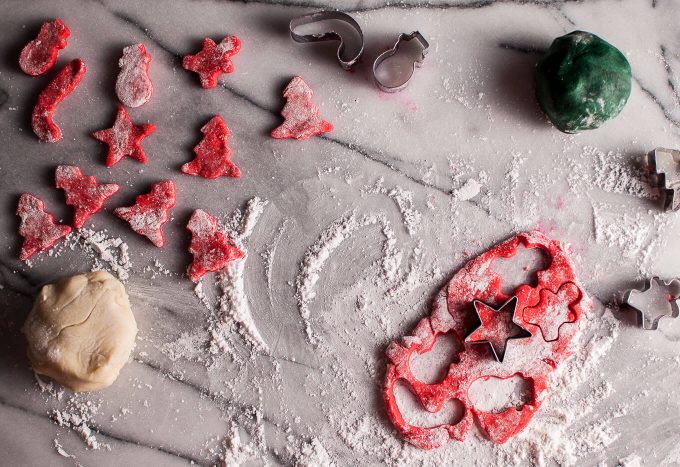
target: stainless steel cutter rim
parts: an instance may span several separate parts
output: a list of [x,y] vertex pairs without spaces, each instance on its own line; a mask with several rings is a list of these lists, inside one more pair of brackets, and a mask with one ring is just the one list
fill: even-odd
[[676,318],[680,316],[680,297],[669,301],[671,308],[671,314],[667,315],[662,315],[655,319],[650,321],[650,325],[646,327],[647,320],[645,320],[644,314],[640,309],[629,303],[630,298],[634,294],[642,293],[648,290],[652,287],[652,282],[668,287],[677,279],[672,279],[668,281],[664,281],[657,276],[653,276],[652,278],[646,278],[642,290],[636,289],[627,290],[623,297],[623,303],[634,311],[635,311],[637,316],[638,326],[644,330],[657,330],[660,322],[663,318]]
[[[517,311],[518,300],[518,296],[512,296],[497,309],[480,300],[475,299],[472,303],[476,314],[480,322],[480,324],[468,332],[463,341],[471,345],[486,344],[491,348],[491,352],[497,362],[502,363],[507,352],[508,343],[512,340],[523,339],[533,337],[532,333],[526,329],[515,320],[515,316]],[[477,306],[481,304],[490,308],[497,312],[498,312],[514,301],[512,313],[511,321],[525,333],[515,336],[507,337],[504,342],[503,348],[499,355],[492,343],[488,340],[472,341],[468,340],[470,335],[471,335],[483,325]]]
[[[345,13],[337,11],[320,11],[295,17],[290,21],[289,26],[290,33],[293,40],[299,43],[306,43],[326,41],[339,41],[339,45],[336,54],[337,60],[341,67],[347,70],[351,68],[360,58],[364,49],[364,37],[363,32],[359,24],[349,15]],[[345,43],[340,34],[333,30],[322,33],[312,34],[298,34],[294,31],[299,27],[308,24],[328,20],[337,20],[345,22],[349,25],[358,33],[360,40],[360,48],[356,55],[349,60],[345,60],[341,57],[345,49]]]
[[647,157],[647,161],[651,167],[653,173],[656,178],[656,185],[663,194],[664,211],[675,211],[680,209],[680,203],[677,202],[676,197],[679,196],[677,191],[680,187],[674,186],[671,185],[665,172],[660,171],[657,162],[657,151],[664,151],[672,154],[680,152],[679,150],[657,147],[648,153]]
[[[373,64],[373,75],[376,85],[385,92],[395,92],[403,90],[409,83],[415,71],[416,67],[421,67],[426,56],[429,50],[429,44],[419,31],[414,31],[409,34],[405,33],[400,34],[394,46],[381,54],[376,58]],[[423,48],[420,57],[413,62],[411,71],[403,83],[392,86],[388,86],[381,82],[376,73],[381,63],[398,52],[402,42],[408,42],[412,40],[417,40]]]

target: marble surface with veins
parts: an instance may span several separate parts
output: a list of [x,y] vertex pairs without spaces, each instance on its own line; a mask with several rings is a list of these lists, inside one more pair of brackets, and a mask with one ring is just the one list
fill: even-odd
[[[581,281],[596,303],[594,327],[621,290],[640,285],[645,275],[680,276],[677,214],[664,213],[644,171],[643,155],[654,147],[680,147],[680,34],[676,33],[680,4],[674,0],[510,1],[261,0],[257,1],[4,1],[0,24],[0,200],[3,216],[0,225],[0,458],[9,465],[209,465],[237,455],[249,465],[288,465],[304,460],[302,445],[316,439],[336,465],[418,463],[430,465],[456,458],[458,465],[500,465],[498,448],[477,438],[423,454],[399,443],[387,419],[380,394],[386,345],[427,314],[434,295],[468,257],[521,230],[538,228],[570,245]],[[25,264],[18,260],[16,201],[23,191],[41,197],[55,217],[69,223],[71,212],[52,183],[55,166],[72,163],[102,181],[121,184],[121,190],[87,226],[127,242],[132,267],[126,284],[140,331],[133,357],[112,388],[75,396],[37,381],[27,362],[20,327],[41,284],[92,268],[95,260],[80,247],[60,247]],[[616,465],[622,459],[636,459],[644,465],[678,465],[680,320],[664,320],[657,333],[636,329],[624,313],[619,331],[595,378],[609,387],[608,395],[570,422],[567,432],[607,422],[609,436],[599,449],[579,449],[572,461],[581,465]],[[576,135],[558,133],[543,117],[533,96],[532,67],[553,38],[576,29],[592,31],[619,47],[631,62],[634,80],[631,98],[620,116],[598,130]],[[186,223],[193,209],[202,208],[224,219],[256,195],[269,202],[246,244],[245,289],[254,321],[270,351],[256,352],[226,315],[223,353],[207,330],[215,315],[201,303],[184,273],[189,262]],[[33,79],[21,73],[16,60],[23,45],[35,36],[42,21],[61,17],[72,30],[68,47],[60,53],[57,67],[78,56],[87,63],[87,77],[56,111],[65,138],[57,144],[40,144],[30,128],[32,105],[52,74]],[[105,148],[88,133],[111,126],[116,110],[114,87],[122,47],[143,41],[153,60],[149,69],[155,90],[150,103],[130,111],[133,121],[155,123],[159,129],[142,143],[150,161],[143,166],[128,158],[110,169],[104,167]],[[345,72],[336,64],[332,44],[293,44],[286,28],[292,16],[328,7],[351,11],[365,32],[366,50],[356,71]],[[351,214],[379,218],[346,238],[321,267],[308,322],[320,344],[309,344],[296,299],[296,281],[306,252],[332,223]],[[165,229],[166,247],[158,250],[112,215],[112,208],[128,204],[155,181],[168,178],[177,184],[177,204]],[[379,92],[372,83],[369,64],[403,32],[419,29],[432,45],[428,57],[405,92],[390,95]],[[334,124],[335,131],[303,142],[273,140],[268,133],[281,122],[282,88],[295,75],[301,75],[314,90],[321,116]],[[244,173],[240,179],[205,180],[180,174],[179,167],[190,159],[204,122],[219,112],[231,128],[232,159]],[[243,43],[232,74],[222,76],[216,90],[202,90],[195,75],[181,69],[181,56],[198,51],[203,37],[220,38],[236,33]],[[90,406],[86,424],[103,448],[87,448],[81,426],[57,426],[54,414],[76,412]],[[394,234],[394,246],[400,253],[395,274],[388,278],[382,269],[386,224]],[[203,280],[209,301],[218,293],[212,275]],[[234,442],[233,429],[240,430],[241,445]]]

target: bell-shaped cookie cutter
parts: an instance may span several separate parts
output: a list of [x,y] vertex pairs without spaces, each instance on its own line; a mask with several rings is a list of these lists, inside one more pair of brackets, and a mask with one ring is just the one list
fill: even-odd
[[[395,92],[403,90],[409,83],[414,73],[416,67],[421,67],[424,60],[429,49],[429,44],[419,31],[414,31],[409,34],[404,33],[400,34],[394,46],[381,54],[376,58],[373,64],[373,76],[376,84],[383,92]],[[415,40],[422,46],[421,56],[414,60],[411,71],[403,82],[391,85],[384,84],[378,77],[377,71],[381,64],[387,59],[395,55],[403,42],[407,42]]]
[[[299,43],[305,43],[327,41],[339,41],[339,45],[336,54],[337,60],[341,67],[348,70],[358,61],[364,50],[364,37],[363,32],[360,26],[352,17],[345,13],[336,11],[322,11],[314,13],[298,16],[292,19],[289,24],[289,28],[292,39]],[[342,56],[345,49],[345,42],[340,34],[333,30],[321,33],[309,34],[299,34],[295,32],[297,28],[304,25],[328,20],[335,20],[344,22],[353,28],[360,38],[360,48],[356,54],[348,60],[343,59]]]

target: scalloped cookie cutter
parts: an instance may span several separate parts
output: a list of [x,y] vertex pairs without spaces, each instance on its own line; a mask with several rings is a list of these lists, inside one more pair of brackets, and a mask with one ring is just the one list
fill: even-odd
[[[382,91],[391,93],[403,90],[409,83],[415,71],[415,67],[421,67],[429,49],[429,44],[419,31],[414,31],[409,34],[404,33],[400,34],[394,46],[381,54],[376,58],[373,64],[373,75],[375,83]],[[417,41],[422,49],[419,57],[413,61],[412,67],[409,74],[402,81],[395,84],[387,84],[380,80],[378,76],[378,70],[383,62],[396,54],[403,42],[409,42],[413,40]]]
[[[326,41],[339,41],[339,45],[336,54],[337,60],[341,67],[348,70],[358,61],[364,50],[364,37],[363,32],[360,26],[352,17],[345,13],[336,11],[322,11],[314,13],[298,16],[292,19],[289,24],[289,28],[292,39],[299,43],[306,43]],[[335,20],[344,22],[356,31],[360,39],[360,48],[354,56],[347,60],[343,59],[342,55],[345,50],[345,42],[340,34],[333,30],[321,33],[309,34],[299,34],[294,31],[300,27],[309,24],[328,20]]]

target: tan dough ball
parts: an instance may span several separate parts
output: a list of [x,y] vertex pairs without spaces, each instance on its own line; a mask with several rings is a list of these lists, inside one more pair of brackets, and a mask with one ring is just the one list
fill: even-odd
[[137,327],[123,284],[107,272],[100,271],[73,276],[45,286],[41,290],[23,327],[28,343],[28,356],[36,373],[46,375],[74,391],[92,391],[110,386],[118,376],[120,370],[128,360],[134,346]]

